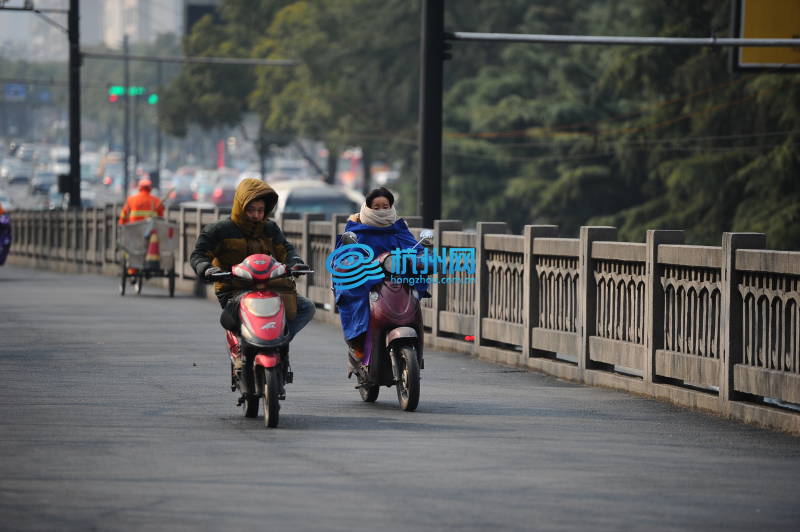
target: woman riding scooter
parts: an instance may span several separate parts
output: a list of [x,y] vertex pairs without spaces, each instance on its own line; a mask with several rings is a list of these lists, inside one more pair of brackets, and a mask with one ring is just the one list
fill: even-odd
[[[359,213],[353,214],[348,220],[345,231],[355,233],[358,238],[358,243],[369,246],[376,257],[385,252],[390,252],[396,249],[407,249],[417,247],[417,241],[409,230],[405,220],[398,218],[394,205],[394,196],[388,189],[381,187],[371,191],[367,196],[366,200]],[[372,280],[357,287],[336,291],[336,300],[344,335],[349,347],[347,369],[350,374],[360,365],[365,355],[365,336],[369,326],[370,314],[369,295],[372,288],[381,281]],[[420,297],[430,297],[426,284],[419,284],[414,287]],[[337,244],[337,248],[342,245],[341,238]]]

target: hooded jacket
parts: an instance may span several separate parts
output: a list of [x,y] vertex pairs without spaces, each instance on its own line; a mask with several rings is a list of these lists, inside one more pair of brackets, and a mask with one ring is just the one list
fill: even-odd
[[[268,254],[290,267],[303,262],[275,222],[266,218],[260,222],[253,222],[248,219],[245,212],[246,205],[257,199],[263,199],[265,203],[265,211],[268,215],[277,204],[278,196],[274,190],[262,181],[250,178],[242,181],[237,187],[235,194],[230,218],[223,219],[204,227],[195,244],[195,248],[190,257],[190,263],[199,277],[203,276],[206,269],[215,266],[227,271],[250,255],[258,253]],[[219,283],[215,284],[215,292],[219,295],[232,292],[233,288],[230,283]],[[287,289],[293,289],[293,281],[287,279]]]

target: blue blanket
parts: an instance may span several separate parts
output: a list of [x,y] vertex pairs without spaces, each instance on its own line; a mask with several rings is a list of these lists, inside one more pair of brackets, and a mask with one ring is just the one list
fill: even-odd
[[[373,279],[360,286],[343,290],[335,289],[336,303],[339,310],[344,336],[348,341],[366,332],[369,324],[369,293],[371,288],[383,280]],[[376,258],[382,253],[392,251],[396,249],[408,249],[414,247],[417,241],[408,229],[405,221],[401,218],[389,227],[381,228],[350,221],[346,224],[345,231],[351,231],[358,236],[358,243],[367,245],[372,249]],[[414,285],[421,297],[429,297],[428,284]],[[342,245],[341,235],[337,238],[336,249]],[[420,245],[417,249],[418,253],[422,253],[423,249]]]

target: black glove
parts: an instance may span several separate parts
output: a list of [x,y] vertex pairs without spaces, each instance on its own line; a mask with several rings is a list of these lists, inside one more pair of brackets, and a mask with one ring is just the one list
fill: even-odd
[[292,271],[301,271],[310,270],[309,266],[302,262],[299,262],[294,264],[290,267],[291,272]]
[[207,280],[211,280],[213,274],[221,273],[223,270],[220,268],[213,266],[211,266],[205,270],[203,275]]

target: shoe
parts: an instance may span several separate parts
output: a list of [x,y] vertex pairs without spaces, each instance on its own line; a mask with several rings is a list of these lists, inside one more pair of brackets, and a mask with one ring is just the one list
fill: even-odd
[[364,355],[363,350],[349,346],[348,347],[348,351],[346,368],[349,379],[361,366],[361,362],[363,361]]

